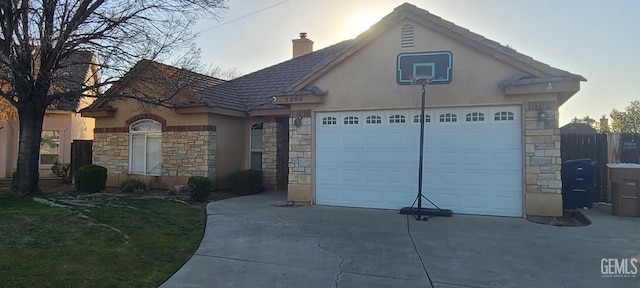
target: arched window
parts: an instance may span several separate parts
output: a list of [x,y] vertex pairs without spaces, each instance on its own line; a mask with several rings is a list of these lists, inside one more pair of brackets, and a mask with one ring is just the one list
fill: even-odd
[[467,113],[466,116],[466,121],[469,122],[481,122],[485,120],[485,118],[484,113],[477,112],[473,112],[471,113]]
[[262,164],[263,142],[263,122],[259,122],[253,124],[250,129],[250,151],[251,157],[250,161],[250,166],[252,170],[262,170]]
[[[413,122],[416,123],[420,123],[420,121],[421,115],[415,115],[413,119]],[[425,115],[425,123],[430,123],[431,121],[431,119],[430,115],[426,114]]]
[[346,125],[357,124],[359,124],[359,118],[355,116],[348,116],[344,118],[344,122],[342,122]]
[[494,120],[497,121],[510,121],[514,120],[514,112],[502,111],[494,114]]
[[322,125],[336,125],[337,123],[337,119],[338,118],[329,116],[327,117],[323,117],[322,121]]
[[160,175],[161,173],[162,154],[161,147],[161,142],[162,124],[156,121],[148,119],[143,119],[131,124],[129,129],[130,135],[130,151],[129,155],[130,173],[134,174],[153,175]]
[[406,117],[403,115],[396,114],[398,115],[393,115],[389,117],[389,123],[394,124],[406,123]]
[[366,124],[381,124],[382,122],[382,117],[380,116],[375,115],[371,115],[366,117]]
[[439,116],[439,122],[457,122],[457,115],[452,113],[444,113]]

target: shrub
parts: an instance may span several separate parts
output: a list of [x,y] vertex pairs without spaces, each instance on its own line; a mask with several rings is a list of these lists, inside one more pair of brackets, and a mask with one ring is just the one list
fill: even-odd
[[192,201],[201,202],[207,200],[211,189],[211,182],[209,178],[201,176],[191,176],[188,180],[188,186],[190,198]]
[[121,191],[129,192],[130,193],[148,189],[146,183],[136,178],[129,178],[121,182],[120,187]]
[[262,171],[252,170],[243,170],[231,174],[228,178],[231,190],[236,193],[243,195],[248,195],[255,194],[259,193],[263,191],[263,175]]
[[106,188],[107,172],[107,168],[97,165],[88,164],[79,168],[74,174],[75,186],[78,191],[93,193],[99,192]]
[[71,169],[71,165],[67,163],[63,163],[55,162],[55,163],[51,168],[52,174],[56,176],[57,177],[61,178],[63,183],[70,183]]

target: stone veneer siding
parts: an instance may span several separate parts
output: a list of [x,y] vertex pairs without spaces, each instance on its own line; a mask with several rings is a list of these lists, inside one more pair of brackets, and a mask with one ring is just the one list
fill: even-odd
[[94,164],[103,166],[107,168],[109,174],[127,174],[129,169],[129,140],[128,133],[95,133],[93,143],[93,162]]
[[278,145],[279,141],[278,136],[280,128],[277,122],[263,122],[263,135],[262,168],[264,180],[264,186],[269,190],[273,190],[277,189],[278,163]]
[[[183,178],[191,176],[203,176],[214,178],[216,171],[216,132],[214,126],[201,125],[191,126],[165,126],[162,120],[163,130],[161,138],[162,158],[161,176],[164,188],[174,184],[176,175]],[[93,163],[107,168],[109,174],[118,174],[127,175],[129,171],[129,134],[127,128],[117,127],[113,128],[99,128],[95,130],[93,145]],[[111,182],[111,186],[120,184]],[[118,177],[119,181],[126,178]]]
[[[293,117],[289,119],[289,170],[289,176],[288,180],[289,184],[311,185],[311,168],[312,142],[311,119],[310,114],[308,117]],[[300,126],[296,127],[295,123],[297,118],[299,118]]]
[[[525,104],[525,154],[526,188],[526,192],[561,193],[562,188],[561,173],[560,134],[560,130],[558,129],[557,106],[555,102],[529,102]],[[547,120],[540,121],[540,111],[544,111]]]
[[186,177],[191,176],[203,176],[213,178],[215,177],[216,155],[216,131],[193,131],[171,132],[162,132],[162,174],[162,175],[175,176],[182,176]]
[[[562,161],[560,151],[561,140],[558,125],[558,103],[551,101],[542,101],[538,102],[524,102],[525,166],[525,210],[527,215],[548,216],[562,216],[562,194],[561,167]],[[542,111],[546,117],[541,118]]]

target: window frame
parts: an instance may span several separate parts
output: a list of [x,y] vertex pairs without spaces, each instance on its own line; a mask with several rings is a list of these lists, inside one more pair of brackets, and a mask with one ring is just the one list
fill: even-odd
[[[141,119],[129,125],[129,170],[129,174],[140,175],[157,176],[161,176],[162,172],[162,125],[160,122],[150,119]],[[160,148],[158,173],[152,173],[147,166],[149,153],[148,152],[148,138],[155,138],[159,139]],[[133,142],[134,137],[140,135],[144,135],[144,161],[143,159],[144,172],[134,171],[134,163],[136,163],[134,157],[134,140]],[[145,122],[151,123],[158,127],[159,125],[159,129],[149,129],[138,131],[134,131],[133,127],[139,125]]]
[[[41,135],[41,141],[39,149],[39,157],[38,164],[44,166],[51,166],[55,165],[55,163],[55,162],[63,163],[62,146],[62,134],[63,130],[61,129],[43,129]],[[44,137],[45,132],[52,132],[55,134],[52,136],[56,137],[56,132],[57,134],[57,141],[56,154],[49,153],[43,154],[46,155],[57,155],[56,161],[53,163],[42,163],[42,157],[43,153],[42,152],[44,141],[42,140]]]
[[389,124],[406,124],[406,116],[401,114],[393,114],[388,117],[389,121]]
[[515,113],[511,111],[499,111],[494,113],[494,119],[493,117],[494,122],[503,122],[514,121],[516,120],[515,115]]

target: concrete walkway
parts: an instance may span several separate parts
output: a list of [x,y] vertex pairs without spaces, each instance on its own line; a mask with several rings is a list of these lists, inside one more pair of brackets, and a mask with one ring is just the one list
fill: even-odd
[[584,212],[594,223],[585,227],[561,228],[532,223],[524,219],[512,218],[458,215],[448,218],[432,218],[428,221],[416,221],[395,211],[316,206],[302,207],[281,207],[285,202],[285,193],[271,192],[257,195],[212,202],[208,206],[208,220],[204,238],[195,255],[161,287],[432,287],[478,287],[640,287],[640,271],[633,277],[603,277],[601,273],[601,258],[640,258],[640,218],[623,218],[610,215],[609,205]]

